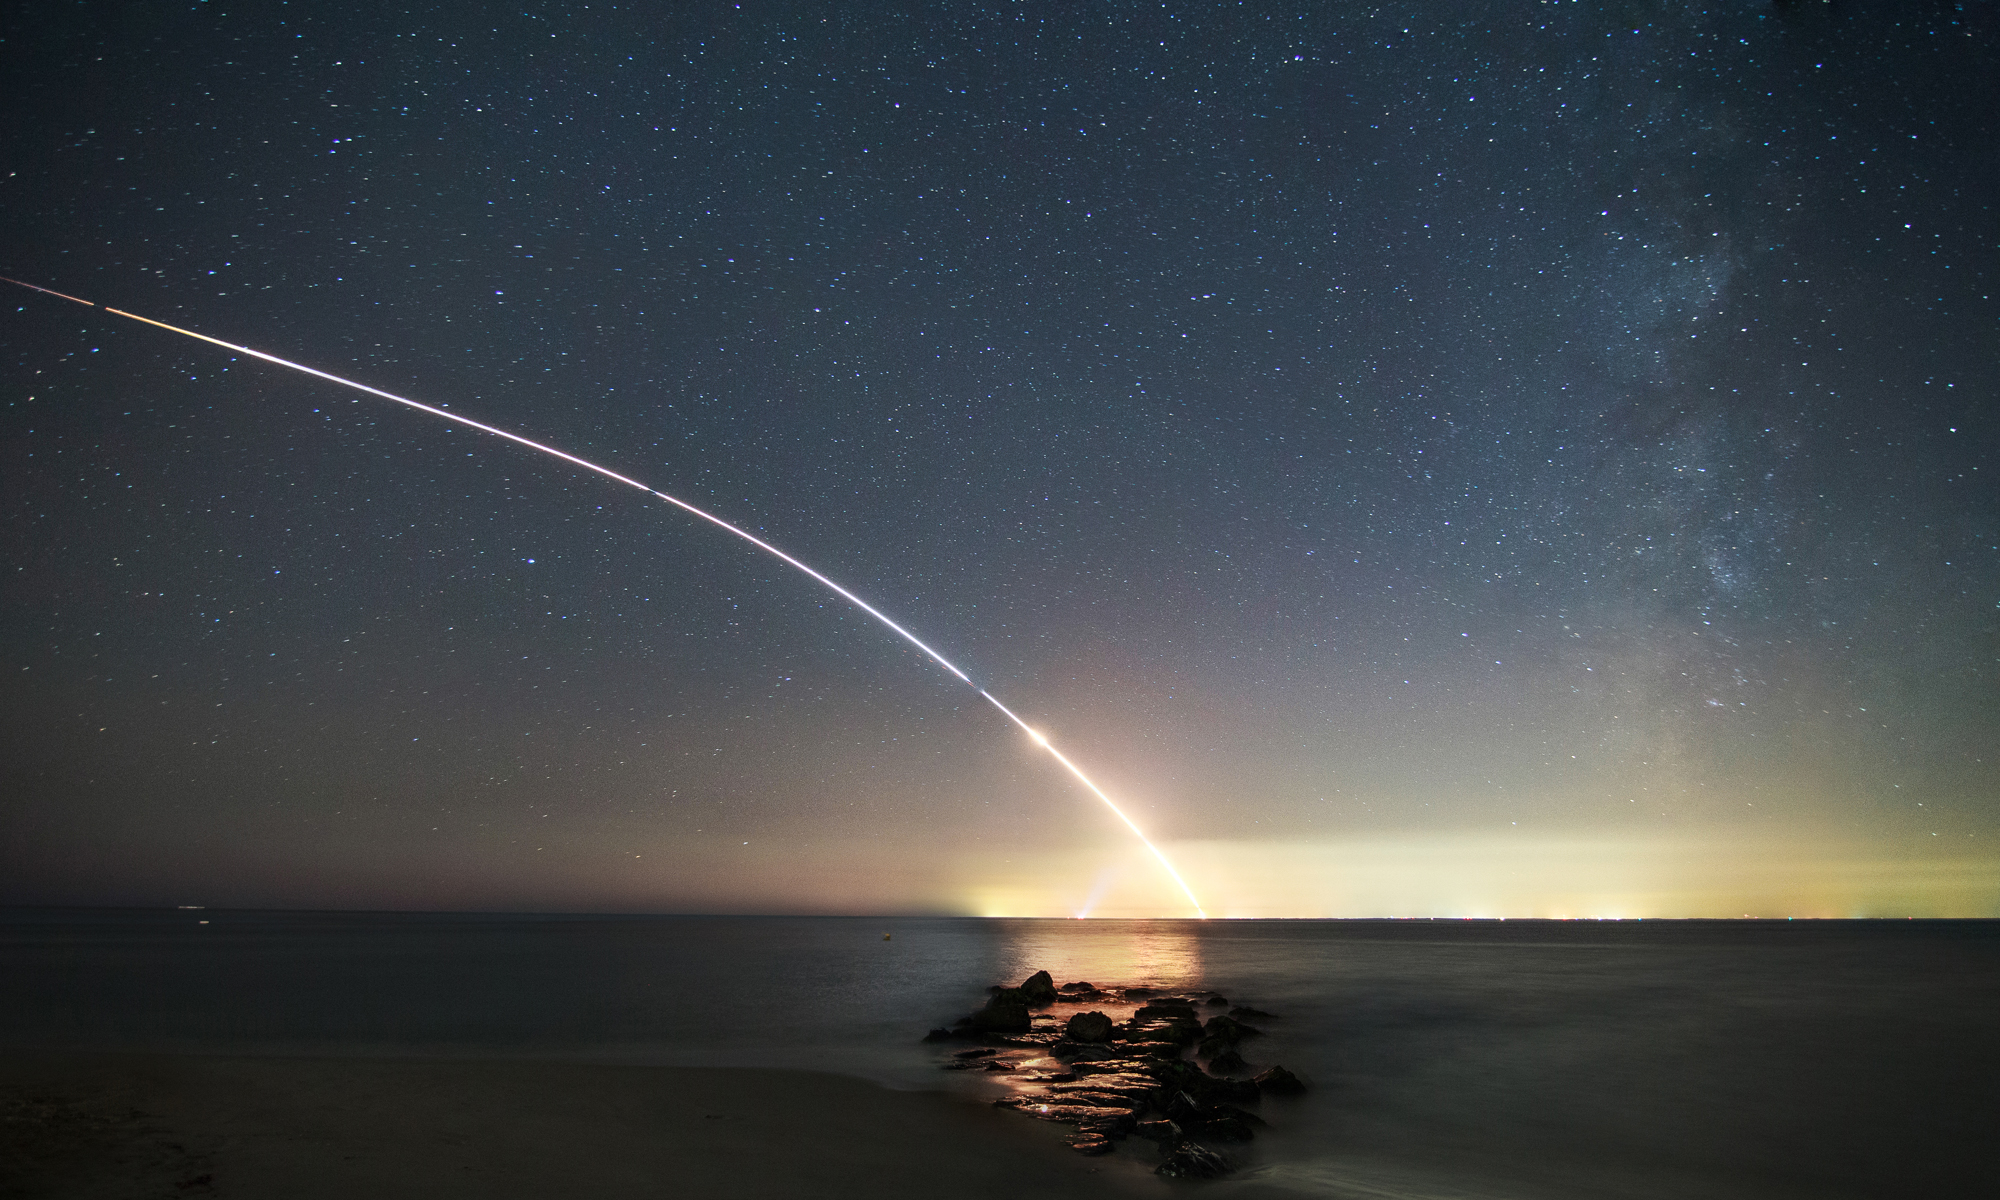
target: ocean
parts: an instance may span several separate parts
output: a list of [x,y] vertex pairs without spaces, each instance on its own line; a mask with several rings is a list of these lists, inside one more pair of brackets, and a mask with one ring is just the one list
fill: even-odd
[[1229,1181],[1197,1185],[1216,1195],[1518,1200],[1612,1197],[1914,1197],[2000,1194],[2000,922],[1846,921],[1172,921],[407,914],[14,909],[0,912],[0,1042],[16,1046],[320,1055],[549,1058],[676,1065],[797,1067],[860,1076],[897,1088],[980,1089],[984,1080],[938,1069],[947,1052],[920,1042],[925,1031],[983,1004],[987,988],[1047,968],[1057,981],[1210,990],[1278,1015],[1249,1058],[1281,1063],[1313,1082],[1307,1097],[1264,1104],[1273,1127],[1239,1154],[1243,1169]]

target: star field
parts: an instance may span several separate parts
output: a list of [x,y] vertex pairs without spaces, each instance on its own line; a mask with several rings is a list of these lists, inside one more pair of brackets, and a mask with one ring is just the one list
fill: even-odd
[[[108,19],[89,6],[19,13],[1,50],[10,109],[0,272],[304,362],[544,440],[738,521],[868,598],[1053,736],[1175,856],[1212,911],[1251,914],[1993,914],[2000,521],[1996,521],[1992,10],[1857,4],[1291,7],[1261,4],[532,6],[504,13],[205,3]],[[787,911],[1178,911],[1122,828],[961,684],[810,580],[636,494],[482,436],[55,299],[9,288],[4,345],[4,781],[0,896],[22,901]]]

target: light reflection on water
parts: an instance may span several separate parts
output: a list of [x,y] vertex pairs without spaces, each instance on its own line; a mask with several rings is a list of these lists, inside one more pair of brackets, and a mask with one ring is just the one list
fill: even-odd
[[1002,919],[990,922],[997,934],[997,982],[1016,984],[1036,970],[1048,970],[1058,983],[1082,981],[1119,986],[1146,985],[1172,990],[1205,986],[1202,924],[1191,920],[1091,920],[1063,921]]

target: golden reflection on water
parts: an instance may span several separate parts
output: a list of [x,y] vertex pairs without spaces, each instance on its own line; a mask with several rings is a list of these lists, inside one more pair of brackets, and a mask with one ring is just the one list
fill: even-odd
[[1001,920],[1000,981],[1016,985],[1035,970],[1048,970],[1057,984],[1080,981],[1119,986],[1146,985],[1166,989],[1199,987],[1205,973],[1197,922],[1186,920],[1092,920]]

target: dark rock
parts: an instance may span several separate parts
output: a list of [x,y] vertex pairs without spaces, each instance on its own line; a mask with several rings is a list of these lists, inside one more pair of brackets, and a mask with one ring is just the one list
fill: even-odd
[[1155,1120],[1137,1122],[1133,1132],[1138,1136],[1158,1142],[1169,1143],[1177,1142],[1183,1138],[1183,1130],[1171,1120],[1159,1119]]
[[1192,1131],[1198,1129],[1208,1118],[1207,1107],[1186,1091],[1176,1089],[1155,1095],[1154,1107],[1169,1119]]
[[1263,1030],[1243,1023],[1227,1015],[1219,1015],[1210,1018],[1203,1027],[1205,1035],[1211,1039],[1220,1038],[1232,1043],[1248,1038],[1263,1036]]
[[1253,1078],[1252,1082],[1265,1094],[1278,1095],[1297,1095],[1307,1090],[1306,1084],[1296,1076],[1281,1066],[1274,1065]]
[[1220,995],[1214,995],[1207,1002],[1208,1006],[1213,1007],[1226,1007],[1229,1003],[1227,999]]
[[997,1049],[987,1048],[978,1048],[959,1051],[954,1053],[953,1057],[957,1059],[967,1059],[992,1056],[998,1053]]
[[1198,1019],[1193,1007],[1183,1002],[1152,1002],[1138,1008],[1134,1014],[1134,1020],[1165,1019],[1177,1018],[1190,1019]]
[[991,1060],[983,1064],[985,1070],[989,1072],[1012,1072],[1018,1068],[1015,1063],[998,1060]]
[[1091,1132],[1080,1134],[1068,1140],[1068,1145],[1078,1152],[1087,1156],[1097,1156],[1109,1153],[1113,1150],[1113,1142],[1101,1133]]
[[1229,1047],[1214,1055],[1208,1063],[1208,1070],[1213,1074],[1236,1074],[1248,1070],[1248,1064],[1234,1047]]
[[1200,1136],[1218,1141],[1233,1142],[1246,1142],[1253,1139],[1254,1133],[1248,1123],[1237,1117],[1231,1116],[1217,1116],[1206,1121],[1198,1131]]
[[999,1097],[991,1102],[994,1107],[1009,1108],[1019,1107],[1026,1103],[1028,1098],[1016,1095]]
[[1227,1104],[1211,1105],[1209,1111],[1212,1117],[1219,1118],[1224,1117],[1241,1120],[1250,1126],[1268,1128],[1270,1124],[1257,1114]]
[[1150,997],[1156,994],[1156,990],[1149,987],[1129,987],[1124,990],[1124,994],[1130,998]]
[[1096,986],[1088,982],[1078,981],[1063,984],[1057,990],[1062,993],[1087,992],[1094,992],[1098,991]]
[[980,1032],[1026,1032],[1032,1027],[1026,995],[1020,989],[998,989],[993,992],[986,1007],[961,1020],[960,1024]]
[[1025,1032],[1031,1028],[1030,1016],[1026,1005],[999,1003],[1000,997],[996,996],[996,1002],[972,1014],[967,1020],[968,1027],[983,1032]]
[[1053,1003],[1058,996],[1052,977],[1045,969],[1032,974],[1017,990],[1021,992],[1026,1002],[1032,1005],[1045,1005]]
[[1118,1057],[1119,1052],[1102,1045],[1086,1045],[1063,1041],[1058,1041],[1050,1049],[1050,1055],[1067,1062],[1085,1062],[1100,1061]]
[[1219,1102],[1254,1102],[1259,1096],[1258,1086],[1251,1081],[1222,1079],[1205,1072],[1192,1063],[1179,1059],[1159,1064],[1152,1073],[1165,1093],[1181,1092],[1204,1105]]
[[959,1036],[954,1030],[946,1028],[932,1028],[922,1040],[927,1043],[954,1040]]
[[1204,1103],[1184,1091],[1175,1093],[1159,1106],[1166,1117],[1192,1136],[1222,1141],[1250,1141],[1254,1136],[1254,1126],[1267,1124],[1260,1118],[1232,1105]]
[[1100,1012],[1093,1011],[1072,1015],[1064,1028],[1064,1035],[1067,1040],[1078,1043],[1104,1043],[1110,1040],[1114,1026],[1112,1019]]
[[1247,1006],[1238,1006],[1231,1009],[1228,1015],[1240,1019],[1277,1019],[1275,1014]]
[[1191,1142],[1184,1141],[1175,1146],[1158,1168],[1155,1173],[1175,1178],[1204,1179],[1217,1178],[1227,1174],[1233,1169],[1228,1160],[1218,1153]]

